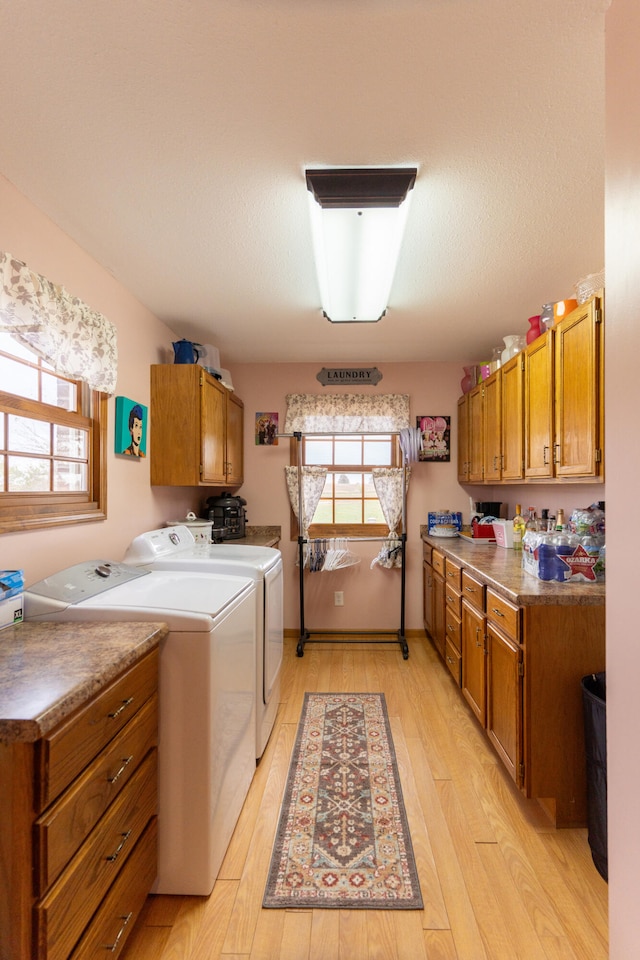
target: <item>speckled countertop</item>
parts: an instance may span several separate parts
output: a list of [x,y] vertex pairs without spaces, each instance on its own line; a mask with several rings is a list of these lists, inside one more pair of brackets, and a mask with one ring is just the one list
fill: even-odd
[[106,623],[94,622],[48,622],[38,621],[13,625],[0,630],[0,742],[19,740],[33,742],[49,731],[99,690],[158,644],[167,631],[166,625],[159,623],[131,622]]
[[234,540],[225,540],[224,542],[230,544],[242,544],[273,547],[276,547],[281,538],[281,526],[257,526],[245,525],[245,537]]
[[495,544],[479,545],[459,537],[447,538],[429,537],[426,524],[420,528],[422,540],[469,570],[507,599],[518,605],[601,605],[605,603],[605,582],[597,582],[592,584],[575,582],[562,583],[542,581],[522,569],[520,555],[513,550],[500,547]]

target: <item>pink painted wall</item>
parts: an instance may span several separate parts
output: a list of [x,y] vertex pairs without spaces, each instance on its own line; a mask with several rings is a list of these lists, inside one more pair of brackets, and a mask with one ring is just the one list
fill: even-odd
[[[119,361],[117,393],[149,405],[149,367],[151,363],[163,362],[171,351],[172,334],[120,284],[0,175],[0,247],[25,262],[36,271],[59,283],[110,319],[117,326]],[[68,565],[86,559],[120,559],[133,535],[161,524],[167,519],[184,516],[194,500],[194,491],[187,489],[151,488],[149,482],[149,461],[118,457],[113,454],[115,399],[109,399],[107,520],[75,526],[64,526],[46,531],[5,534],[0,538],[0,569],[24,569],[26,582],[30,583]]]
[[640,106],[640,6],[636,0],[613,0],[606,17],[606,264],[607,293],[606,354],[606,413],[609,504],[607,519],[607,712],[608,758],[610,940],[611,960],[629,960],[640,955],[640,926],[638,922],[638,892],[640,888],[640,750],[640,640],[638,619],[638,581],[635,563],[640,447],[636,417],[640,408],[640,378],[637,371],[640,346]]

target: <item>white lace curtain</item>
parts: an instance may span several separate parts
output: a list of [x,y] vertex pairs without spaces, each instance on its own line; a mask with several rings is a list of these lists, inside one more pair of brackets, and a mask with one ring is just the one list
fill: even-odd
[[299,521],[302,535],[306,540],[311,522],[319,502],[328,472],[326,467],[309,465],[302,467],[302,499],[304,507],[302,520],[299,515],[299,491],[298,468],[294,466],[285,466],[285,472],[288,492],[291,505],[295,515]]
[[343,433],[347,434],[397,432],[409,426],[409,395],[377,394],[370,395],[356,394],[290,394],[286,396],[287,405],[283,433],[288,434],[299,433],[334,434]]
[[398,528],[401,524],[403,504],[403,481],[405,485],[405,493],[409,485],[411,471],[408,466],[404,469],[395,467],[389,468],[373,468],[372,473],[373,483],[386,521],[389,528],[389,537],[383,544],[378,555],[371,563],[371,568],[377,564],[387,568],[400,567],[402,563],[401,548],[401,543],[398,537]]
[[0,252],[0,331],[6,332],[32,350],[60,374],[69,378],[86,382],[92,389],[111,394],[115,392],[117,376],[117,343],[115,326],[101,314],[91,309],[79,299],[70,295],[64,288],[35,273],[24,263],[5,252]]

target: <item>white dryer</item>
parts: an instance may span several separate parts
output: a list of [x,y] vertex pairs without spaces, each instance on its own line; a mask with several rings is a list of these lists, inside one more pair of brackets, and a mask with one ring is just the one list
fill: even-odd
[[197,542],[189,529],[183,525],[175,525],[144,533],[134,539],[125,553],[124,562],[152,570],[169,569],[240,575],[252,578],[256,584],[256,634],[257,638],[256,687],[256,760],[262,756],[275,722],[280,696],[280,682],[283,652],[283,565],[280,551],[273,548],[234,543],[208,544]]
[[167,894],[210,895],[255,771],[255,582],[251,578],[170,571],[148,571],[112,561],[97,560],[77,564],[28,587],[23,594],[26,620],[67,620],[153,621],[166,623],[170,630],[160,646],[159,692],[158,803],[158,878],[152,892]]

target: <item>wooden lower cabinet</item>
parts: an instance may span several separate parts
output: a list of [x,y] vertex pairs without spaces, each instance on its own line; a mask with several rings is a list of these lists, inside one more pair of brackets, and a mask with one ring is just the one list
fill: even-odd
[[486,727],[488,735],[509,773],[520,788],[524,785],[524,775],[522,724],[523,701],[522,696],[522,652],[519,645],[499,631],[490,621],[487,625],[487,704]]
[[[557,828],[587,825],[586,768],[581,680],[584,675],[605,669],[605,606],[603,600],[591,603],[578,591],[575,602],[556,603],[545,597],[517,604],[503,596],[492,578],[487,584],[478,569],[464,567],[464,560],[446,551],[441,569],[460,570],[448,581],[434,569],[432,579],[431,637],[446,666],[458,684],[465,701],[484,730],[513,781],[528,798],[536,799]],[[438,625],[441,618],[445,625],[442,633]]]
[[157,803],[158,653],[157,647],[78,707],[74,714],[36,742],[0,743],[0,815],[4,819],[0,833],[3,873],[10,893],[0,912],[9,929],[0,935],[1,960],[64,960],[115,955],[124,945],[157,873],[156,838]]
[[486,623],[484,615],[467,601],[462,601],[462,693],[481,725],[485,726],[486,708],[486,652],[485,637]]

